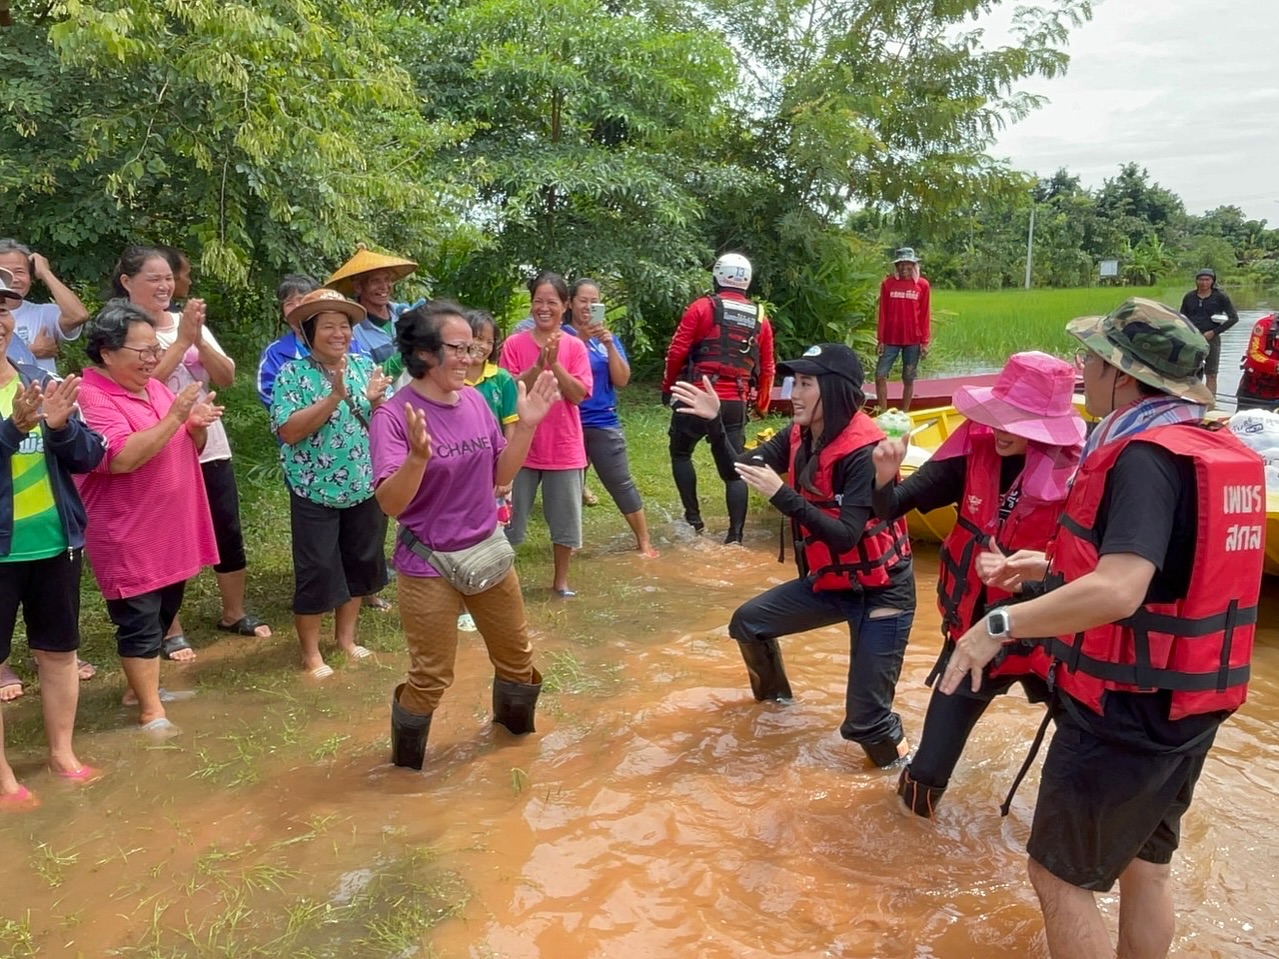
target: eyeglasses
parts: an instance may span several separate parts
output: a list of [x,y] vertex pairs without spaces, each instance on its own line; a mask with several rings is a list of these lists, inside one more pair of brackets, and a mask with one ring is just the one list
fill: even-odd
[[481,348],[475,343],[450,343],[446,342],[442,344],[446,351],[459,358],[477,355],[481,352]]
[[1075,368],[1081,372],[1084,368],[1089,358],[1094,355],[1092,350],[1085,348],[1080,348],[1075,352],[1074,359]]
[[134,352],[138,354],[140,359],[144,360],[148,359],[157,360],[161,358],[166,351],[165,347],[159,345],[143,348],[139,348],[122,345],[120,348]]

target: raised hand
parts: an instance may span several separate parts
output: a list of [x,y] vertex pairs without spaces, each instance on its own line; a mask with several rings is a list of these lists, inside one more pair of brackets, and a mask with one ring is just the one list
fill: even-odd
[[531,390],[527,389],[522,381],[517,382],[517,409],[520,424],[533,427],[539,424],[546,416],[555,402],[562,399],[554,373],[544,369],[539,375]]
[[745,482],[748,487],[769,499],[783,486],[782,478],[771,468],[767,466],[759,466],[741,462],[734,464],[739,477]]
[[31,432],[37,425],[40,419],[41,389],[40,384],[33,380],[16,393],[13,400],[10,418],[17,430],[25,434]]
[[75,409],[81,382],[81,378],[73,373],[60,382],[51,384],[43,395],[43,416],[48,427],[53,430],[60,430],[65,426]]
[[29,346],[30,351],[35,358],[42,359],[55,358],[58,353],[58,344],[56,338],[50,334],[47,330],[41,329],[34,338]]
[[177,394],[171,407],[169,413],[178,423],[183,424],[187,423],[194,407],[199,400],[199,395],[202,388],[200,382],[191,382]]
[[207,428],[222,417],[224,410],[223,406],[213,404],[217,394],[212,392],[202,399],[198,399],[192,406],[188,415],[187,424],[190,428]]
[[909,437],[898,438],[889,437],[879,441],[872,454],[876,472],[876,486],[881,487],[889,485],[896,479],[906,455],[909,443]]
[[376,405],[385,398],[386,391],[393,383],[392,377],[383,373],[381,369],[375,369],[371,375],[365,390],[365,395],[371,404]]
[[39,280],[43,283],[47,283],[48,277],[52,276],[52,272],[50,264],[47,258],[38,252],[33,252],[30,257],[31,269],[31,273],[34,278]]
[[676,412],[692,414],[707,420],[712,420],[718,415],[720,408],[720,400],[714,390],[712,382],[708,376],[703,376],[701,387],[687,381],[678,381],[672,386],[671,397],[683,404],[675,408]]
[[421,460],[423,464],[429,463],[432,453],[430,436],[426,426],[426,417],[424,411],[416,410],[410,403],[405,404],[406,423],[408,432],[409,448],[410,457]]
[[201,342],[206,313],[206,302],[199,298],[187,300],[178,323],[177,343],[188,346],[197,345]]

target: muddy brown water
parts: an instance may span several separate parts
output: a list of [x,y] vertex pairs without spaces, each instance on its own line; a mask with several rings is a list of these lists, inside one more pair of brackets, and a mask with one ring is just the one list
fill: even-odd
[[[386,766],[387,697],[404,655],[382,651],[378,664],[344,671],[322,689],[299,681],[202,695],[170,710],[187,734],[160,748],[145,748],[122,726],[81,735],[80,752],[109,773],[87,789],[60,789],[38,770],[39,750],[20,746],[12,757],[20,774],[45,800],[38,811],[0,818],[0,956],[423,956],[526,959],[628,959],[632,957],[1041,957],[1047,955],[1023,857],[1038,779],[1033,772],[1004,820],[997,809],[1041,714],[1014,696],[997,703],[979,725],[935,822],[922,821],[899,810],[892,775],[868,769],[858,748],[839,739],[847,634],[834,627],[789,639],[783,647],[798,702],[790,706],[754,703],[726,624],[734,605],[792,573],[776,562],[772,536],[761,527],[742,550],[704,541],[667,543],[661,563],[607,550],[584,555],[576,601],[553,604],[530,591],[541,668],[558,690],[543,695],[538,734],[518,740],[486,724],[490,671],[478,637],[463,635],[455,685],[437,713],[423,775]],[[1279,585],[1269,582],[1250,700],[1220,733],[1188,816],[1173,873],[1179,920],[1174,955],[1192,957],[1269,957],[1279,954],[1279,854],[1272,817],[1279,794]],[[919,551],[920,608],[897,699],[910,736],[918,737],[928,693],[922,682],[936,655],[935,552]],[[1118,899],[1100,899],[1113,931]]]

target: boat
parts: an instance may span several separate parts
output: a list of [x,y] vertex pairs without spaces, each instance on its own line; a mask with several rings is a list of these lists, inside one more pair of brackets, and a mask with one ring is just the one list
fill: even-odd
[[[961,386],[989,387],[995,384],[998,373],[983,374],[968,374],[950,377],[922,378],[915,381],[910,411],[929,412],[938,408],[943,408],[951,403],[954,392]],[[769,411],[790,415],[791,411],[790,394],[787,382],[783,380],[771,389]],[[889,407],[900,408],[902,385],[899,381],[888,384]],[[865,384],[866,403],[872,407],[877,400],[872,379]]]
[[1265,555],[1264,572],[1271,576],[1279,576],[1279,492],[1267,491],[1267,519],[1265,535]]

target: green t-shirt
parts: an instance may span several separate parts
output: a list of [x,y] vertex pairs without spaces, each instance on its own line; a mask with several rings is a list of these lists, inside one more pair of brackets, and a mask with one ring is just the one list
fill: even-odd
[[[67,549],[67,541],[55,503],[53,489],[45,459],[43,429],[38,426],[28,434],[9,460],[13,489],[13,532],[10,551],[7,556],[0,557],[0,562],[21,562],[45,559],[55,556]],[[21,385],[16,375],[9,383],[0,388],[0,418],[11,416],[14,399]]]
[[485,362],[480,378],[477,382],[466,381],[468,385],[477,388],[502,427],[519,420],[517,405],[518,392],[515,380],[508,371],[490,362]]
[[[342,508],[362,503],[373,495],[373,474],[367,428],[352,412],[346,401],[340,403],[318,430],[294,444],[282,444],[280,450],[282,467],[289,486],[294,493],[320,505]],[[327,375],[308,357],[287,362],[275,380],[270,412],[272,429],[278,431],[292,414],[330,394],[331,388]],[[348,354],[346,376],[348,395],[367,424],[371,419],[372,407],[364,393],[375,365],[367,356]]]

